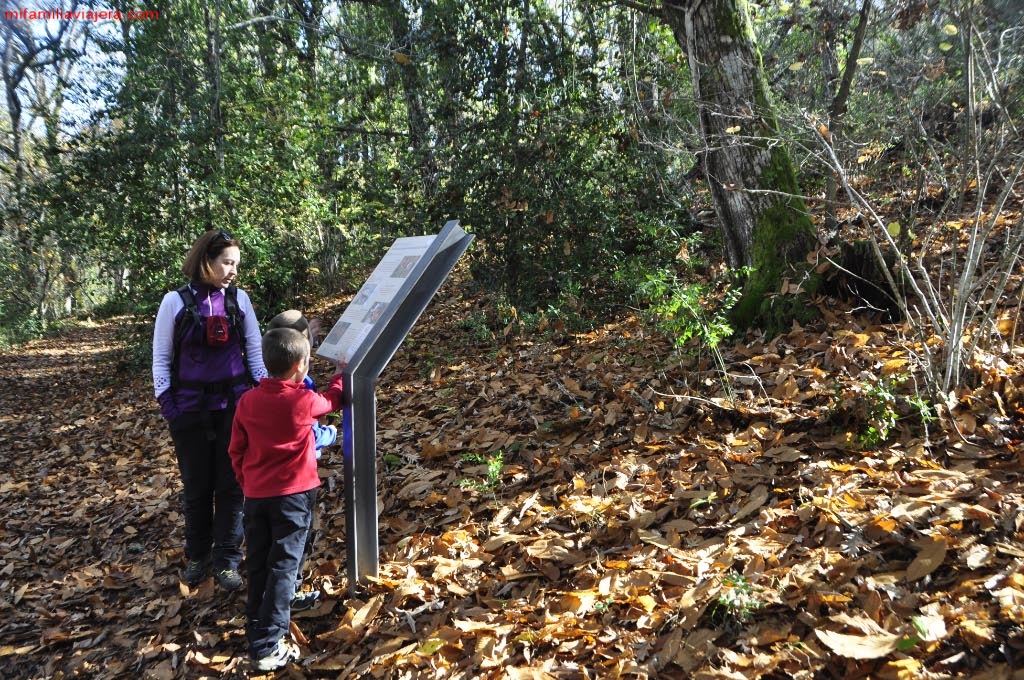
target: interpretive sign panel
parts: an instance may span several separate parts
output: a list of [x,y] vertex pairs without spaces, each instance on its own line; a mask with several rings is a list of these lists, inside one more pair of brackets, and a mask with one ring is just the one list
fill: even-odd
[[346,535],[350,594],[365,577],[378,575],[378,530],[376,476],[376,380],[414,324],[473,239],[452,220],[437,235],[397,238],[318,348],[317,355],[347,364],[343,370],[344,389],[343,442],[345,471]]
[[369,336],[373,327],[381,318],[386,308],[390,304],[437,236],[430,235],[396,239],[318,348],[317,355],[333,361],[349,362],[354,354]]

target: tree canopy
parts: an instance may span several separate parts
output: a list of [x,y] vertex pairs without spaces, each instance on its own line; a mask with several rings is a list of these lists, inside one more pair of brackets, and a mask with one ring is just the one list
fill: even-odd
[[[907,227],[865,258],[888,270],[924,212],[964,206],[972,186],[990,176],[992,191],[1009,182],[1020,77],[1020,10],[1012,3],[739,2],[593,3],[559,2],[260,2],[176,0],[137,16],[127,2],[86,3],[49,22],[14,16],[3,23],[6,112],[0,127],[3,277],[0,311],[8,340],[43,330],[70,314],[126,309],[149,313],[162,290],[175,285],[180,257],[194,236],[212,225],[233,231],[244,243],[243,281],[266,316],[305,295],[350,288],[396,235],[431,232],[452,216],[476,234],[470,272],[479,286],[497,293],[494,325],[514,314],[553,314],[573,323],[592,324],[621,306],[655,305],[680,337],[718,338],[752,326],[775,332],[813,308],[820,274],[841,240],[841,209],[856,220],[875,212],[882,242],[892,223]],[[883,299],[903,297],[919,274],[874,272],[872,287]],[[863,179],[901,182],[905,199],[896,206]],[[120,19],[92,23],[68,18],[79,9],[118,11]],[[932,326],[948,316],[935,300],[920,313]],[[743,43],[743,51],[717,51],[721,45]]]

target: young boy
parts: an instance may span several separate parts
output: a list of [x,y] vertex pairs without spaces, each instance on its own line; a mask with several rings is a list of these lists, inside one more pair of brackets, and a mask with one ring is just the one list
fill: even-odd
[[[304,552],[296,582],[295,593],[291,605],[292,611],[299,611],[311,608],[319,600],[320,592],[315,589],[303,589],[305,567],[313,548],[318,527],[318,506],[315,506],[310,524],[310,529],[305,545]],[[311,323],[299,310],[290,309],[276,315],[268,322],[268,330],[276,328],[291,328],[300,332],[315,346],[318,324],[316,320]],[[338,435],[337,428],[330,424],[325,425],[315,422],[312,426],[317,460],[321,459],[322,449],[335,443]],[[316,391],[316,385],[312,377],[307,375],[303,381],[307,389]]]
[[248,576],[247,619],[246,632],[250,656],[256,669],[263,672],[278,670],[299,657],[299,650],[289,639],[290,605],[320,481],[317,472],[312,425],[320,417],[342,406],[342,368],[339,364],[326,392],[322,394],[304,388],[310,360],[310,343],[302,333],[288,327],[269,330],[262,339],[263,360],[270,376],[239,399],[234,417],[229,452],[233,468],[245,497],[243,518]]

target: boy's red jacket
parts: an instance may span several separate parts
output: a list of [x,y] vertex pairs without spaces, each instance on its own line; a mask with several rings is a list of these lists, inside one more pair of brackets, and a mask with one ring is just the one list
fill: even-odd
[[233,468],[245,496],[251,498],[267,498],[304,492],[320,486],[316,462],[312,424],[321,416],[340,409],[342,404],[342,374],[336,374],[331,378],[327,391],[320,393],[307,389],[303,383],[271,378],[263,378],[257,387],[246,392],[239,399],[234,417],[229,452]]

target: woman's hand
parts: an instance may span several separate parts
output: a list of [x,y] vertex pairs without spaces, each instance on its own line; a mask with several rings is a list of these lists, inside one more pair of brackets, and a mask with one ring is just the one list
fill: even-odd
[[322,329],[320,319],[318,318],[308,318],[308,329],[311,341],[311,346],[316,347],[319,343],[319,337]]

